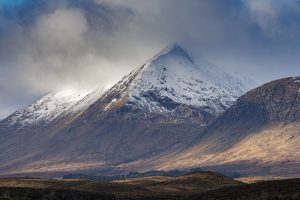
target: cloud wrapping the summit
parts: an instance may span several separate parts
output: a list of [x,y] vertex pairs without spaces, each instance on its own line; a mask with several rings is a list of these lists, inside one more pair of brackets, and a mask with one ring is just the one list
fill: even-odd
[[300,74],[299,66],[300,28],[300,4],[298,0],[212,0],[208,1],[190,0],[185,1],[177,0],[154,0],[150,1],[128,0],[24,0],[14,2],[19,4],[12,5],[3,0],[0,6],[0,106],[2,111],[0,115],[4,116],[16,109],[29,103],[37,97],[49,92],[72,87],[84,90],[96,85],[107,84],[112,84],[134,68],[142,64],[162,48],[172,42],[176,42],[180,44],[199,61],[203,55],[224,69],[250,75],[259,82],[265,82],[269,80],[285,76]]

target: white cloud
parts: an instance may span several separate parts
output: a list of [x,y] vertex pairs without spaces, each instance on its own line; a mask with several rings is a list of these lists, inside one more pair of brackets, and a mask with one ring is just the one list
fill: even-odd
[[282,20],[283,18],[288,17],[289,13],[291,15],[296,13],[300,13],[299,1],[295,0],[243,0],[245,4],[248,9],[249,14],[252,19],[260,28],[263,33],[267,36],[273,39],[284,36],[285,37],[289,37],[294,35],[295,31],[298,32],[299,28],[298,23],[296,28],[292,22],[296,19],[289,19],[284,22]]
[[245,0],[245,2],[249,10],[249,12],[252,18],[259,26],[264,33],[270,35],[277,34],[280,29],[278,29],[278,22],[279,12],[276,8],[273,3],[275,1],[271,0]]
[[73,50],[70,48],[78,48],[82,45],[81,42],[83,34],[88,31],[87,22],[85,17],[80,10],[74,9],[69,9],[63,8],[65,9],[58,9],[53,13],[40,16],[37,22],[36,27],[32,30],[34,36],[43,44],[54,51],[62,49]]

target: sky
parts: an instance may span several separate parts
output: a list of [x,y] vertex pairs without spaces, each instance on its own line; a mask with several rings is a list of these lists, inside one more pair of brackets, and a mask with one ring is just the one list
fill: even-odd
[[143,64],[161,49],[174,42],[179,44],[194,57],[196,61],[204,57],[224,70],[241,74],[250,78],[260,84],[283,77],[300,75],[300,0],[162,0],[15,0],[0,0],[0,119],[5,117],[14,111],[33,102],[44,94],[70,88],[83,91],[98,85],[110,85],[117,81],[133,69]]

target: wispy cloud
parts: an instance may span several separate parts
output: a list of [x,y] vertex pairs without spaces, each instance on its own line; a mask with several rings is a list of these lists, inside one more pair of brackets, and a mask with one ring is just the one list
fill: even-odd
[[296,17],[300,15],[300,1],[294,0],[288,0],[284,1],[280,0],[263,0],[265,1],[257,0],[243,0],[247,8],[251,19],[257,24],[264,34],[275,39],[280,39],[280,37],[293,37],[298,36],[300,32],[299,21],[299,17]]

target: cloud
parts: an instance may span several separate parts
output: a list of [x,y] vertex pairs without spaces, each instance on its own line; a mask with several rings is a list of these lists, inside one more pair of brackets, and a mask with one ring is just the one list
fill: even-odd
[[259,27],[263,33],[270,37],[274,39],[280,39],[280,37],[294,37],[298,35],[300,31],[299,26],[299,20],[296,16],[300,16],[300,4],[298,0],[285,0],[287,1],[279,0],[263,0],[265,1],[257,0],[243,0],[248,10],[250,17]]
[[[68,9],[62,8],[64,9],[58,9],[53,13],[44,15],[39,18],[37,22],[36,26],[33,30],[33,35],[40,41],[45,43],[44,45],[55,51],[69,46],[74,44],[74,41],[77,45],[80,41],[82,35],[88,31],[87,22],[85,17],[80,10],[74,9]],[[80,48],[80,46],[76,46],[73,48]]]
[[[76,62],[78,58],[81,58],[87,54],[85,36],[88,30],[87,20],[80,10],[72,8],[59,8],[52,13],[43,15],[38,18],[35,25],[30,29],[29,38],[33,45],[25,56],[26,61],[25,62],[30,71],[29,74],[34,74],[34,77],[29,76],[26,82],[31,83],[31,87],[36,88],[36,83],[40,79],[44,80],[46,83],[42,85],[42,89],[51,89],[57,87],[52,83],[59,82],[63,85],[67,83],[68,80],[73,73],[76,73],[77,69]],[[47,84],[48,81],[51,85]]]
[[[46,9],[47,11],[40,12],[39,7],[33,10],[26,7],[20,12],[24,12],[24,15],[37,15],[29,23],[23,24],[21,20],[21,16],[12,19],[7,17],[1,17],[5,21],[1,24],[12,28],[3,31],[3,35],[0,39],[3,48],[0,48],[2,65],[1,65],[11,77],[1,79],[6,79],[5,81],[10,82],[9,79],[16,80],[17,84],[8,84],[13,87],[18,84],[25,85],[38,94],[55,90],[62,89],[71,85],[77,87],[89,87],[92,85],[112,81],[105,77],[110,77],[114,73],[109,71],[114,68],[113,64],[107,56],[111,56],[111,47],[116,37],[115,35],[126,23],[130,15],[127,9],[119,8],[111,8],[107,6],[99,5],[95,5],[88,2],[82,1],[82,4],[56,4],[53,9]],[[120,70],[120,74],[125,73]]]

